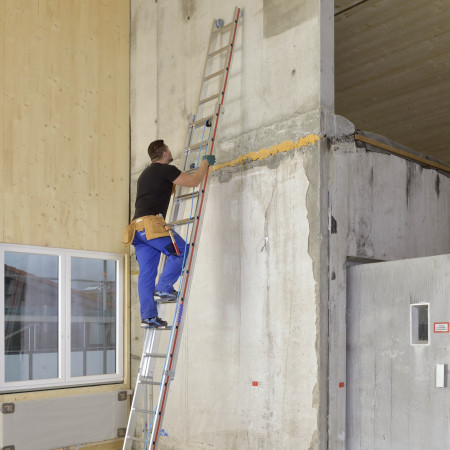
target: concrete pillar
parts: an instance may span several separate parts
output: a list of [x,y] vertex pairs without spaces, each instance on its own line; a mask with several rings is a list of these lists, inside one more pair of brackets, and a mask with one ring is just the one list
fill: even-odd
[[[333,71],[333,1],[242,0],[243,17],[238,32],[230,83],[216,149],[217,165],[212,178],[176,377],[172,384],[164,425],[167,436],[161,440],[162,448],[187,448],[292,449],[327,449],[327,372],[328,350],[327,322],[328,250],[327,186],[328,136],[334,129],[328,125],[334,102]],[[211,24],[215,17],[231,21],[234,8],[226,2],[132,0],[131,99],[132,163],[132,201],[137,177],[147,163],[146,148],[151,139],[163,138],[180,161],[188,114],[195,108]],[[132,274],[134,317],[133,354],[139,357],[142,333],[137,327],[137,266],[134,262]]]

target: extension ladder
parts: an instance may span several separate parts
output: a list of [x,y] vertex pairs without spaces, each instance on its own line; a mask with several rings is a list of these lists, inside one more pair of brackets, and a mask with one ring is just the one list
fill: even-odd
[[[171,209],[169,225],[174,226],[189,245],[189,251],[185,259],[180,277],[177,300],[174,304],[173,322],[171,326],[145,330],[144,344],[123,449],[156,449],[161,435],[165,434],[162,425],[170,384],[174,377],[187,304],[198,246],[204,210],[206,203],[209,174],[209,169],[199,188],[190,189],[176,186]],[[181,170],[189,173],[196,169],[190,169],[192,165],[199,166],[202,154],[213,154],[216,135],[227,86],[237,29],[241,12],[240,8],[236,8],[233,21],[226,25],[221,19],[213,21],[197,106],[196,113],[190,117],[186,134],[186,142],[182,159]],[[166,353],[157,353],[162,340],[167,339],[167,330],[170,331]],[[159,313],[162,318],[168,304],[160,302]],[[159,275],[163,268],[165,259],[161,260]],[[166,336],[160,336],[165,332]]]

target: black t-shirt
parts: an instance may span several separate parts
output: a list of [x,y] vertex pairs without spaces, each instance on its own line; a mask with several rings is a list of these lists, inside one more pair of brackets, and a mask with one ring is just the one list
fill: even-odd
[[145,169],[140,176],[137,183],[137,192],[135,206],[135,213],[133,220],[142,216],[163,214],[164,218],[166,215],[172,191],[173,181],[182,173],[178,168],[169,164],[153,163]]

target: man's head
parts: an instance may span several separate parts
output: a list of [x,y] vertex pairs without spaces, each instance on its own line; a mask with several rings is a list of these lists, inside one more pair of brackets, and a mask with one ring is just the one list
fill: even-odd
[[163,140],[156,140],[151,142],[148,148],[148,153],[150,158],[152,162],[156,162],[169,163],[173,161],[172,155],[168,147]]

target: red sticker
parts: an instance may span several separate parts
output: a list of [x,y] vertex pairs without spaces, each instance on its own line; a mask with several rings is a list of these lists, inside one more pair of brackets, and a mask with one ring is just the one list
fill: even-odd
[[449,333],[449,322],[434,322],[434,333]]
[[259,385],[258,381],[252,381],[252,386],[258,386]]
[[344,382],[339,382],[339,388],[343,388],[345,386]]

